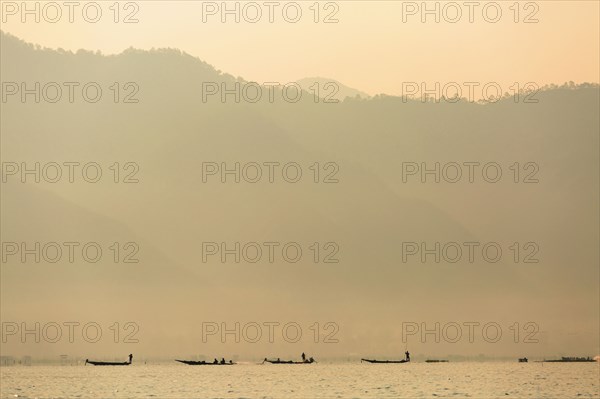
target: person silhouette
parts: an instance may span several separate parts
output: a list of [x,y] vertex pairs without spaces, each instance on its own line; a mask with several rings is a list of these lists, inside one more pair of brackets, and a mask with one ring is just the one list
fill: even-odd
[[133,363],[132,362],[133,355],[131,354],[129,354],[129,364]]
[[410,354],[407,350],[405,353],[406,359],[406,361],[410,361]]
[[221,364],[225,364],[225,360],[223,357],[221,360]]
[[218,360],[215,358],[213,362],[213,364],[218,364]]
[[305,362],[306,362],[306,357],[305,353],[302,353],[301,358],[302,356],[302,361]]

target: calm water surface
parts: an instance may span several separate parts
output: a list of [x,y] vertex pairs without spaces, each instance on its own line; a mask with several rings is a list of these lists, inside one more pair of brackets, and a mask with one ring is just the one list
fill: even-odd
[[0,367],[1,378],[0,393],[1,398],[266,398],[462,398],[600,398],[600,363],[564,364],[520,363],[457,363],[437,364],[415,363],[406,365],[338,364],[319,364],[309,365],[269,365],[241,364],[229,367],[170,365],[134,365],[126,367],[59,366]]

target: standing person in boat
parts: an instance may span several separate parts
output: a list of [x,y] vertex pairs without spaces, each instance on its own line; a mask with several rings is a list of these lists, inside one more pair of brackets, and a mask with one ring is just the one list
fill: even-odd
[[301,357],[303,362],[306,362],[306,357],[305,353],[302,353]]
[[409,362],[410,360],[410,354],[407,350],[405,353],[406,361]]
[[133,355],[131,354],[129,354],[129,364],[133,363],[132,362]]

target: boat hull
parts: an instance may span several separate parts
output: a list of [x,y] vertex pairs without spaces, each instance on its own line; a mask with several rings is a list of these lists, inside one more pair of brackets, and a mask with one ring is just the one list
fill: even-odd
[[363,361],[370,363],[379,364],[396,364],[407,363],[410,361],[406,360],[384,360],[366,359],[361,359],[361,363]]
[[234,365],[237,363],[217,363],[201,361],[181,360],[175,359],[175,361],[188,365],[195,366],[205,366],[203,365],[210,366],[219,366]]
[[90,361],[86,361],[86,364],[90,364],[96,366],[128,366],[132,363],[126,362],[106,362]]
[[267,362],[273,364],[309,364],[316,363],[313,361],[286,361],[268,360],[264,360]]

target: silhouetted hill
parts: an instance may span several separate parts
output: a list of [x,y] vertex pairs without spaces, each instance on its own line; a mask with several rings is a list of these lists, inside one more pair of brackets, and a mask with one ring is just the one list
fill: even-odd
[[[600,105],[598,85],[548,87],[538,93],[536,104],[516,103],[509,97],[492,104],[405,101],[397,97],[349,98],[335,105],[318,102],[306,91],[297,103],[281,101],[281,88],[274,90],[275,102],[265,96],[257,103],[214,95],[203,101],[203,85],[246,83],[178,50],[128,50],[112,57],[80,50],[75,53],[38,48],[3,33],[1,37],[2,82],[96,82],[104,89],[101,101],[21,102],[13,97],[1,105],[2,155],[3,162],[99,162],[108,176],[99,183],[12,183],[2,185],[2,240],[36,239],[60,240],[73,235],[107,241],[140,241],[141,264],[130,267],[57,265],[2,265],[2,313],[34,312],[35,302],[43,300],[62,304],[102,292],[116,304],[126,300],[128,309],[159,307],[172,311],[157,312],[157,325],[171,325],[171,331],[153,330],[157,338],[185,336],[172,345],[183,345],[202,320],[307,320],[333,320],[347,327],[348,343],[373,337],[372,326],[377,323],[379,330],[395,331],[403,320],[486,320],[501,314],[506,323],[535,318],[547,331],[562,324],[566,316],[576,326],[597,325],[598,263],[598,110]],[[504,252],[500,262],[420,262],[418,256],[403,264],[401,242],[500,242]],[[300,262],[218,262],[218,256],[202,263],[202,246],[202,242],[299,242],[305,252]],[[491,184],[479,177],[473,182],[420,184],[418,175],[403,183],[402,168],[404,163],[495,162],[502,166],[503,179]],[[278,174],[275,183],[269,183],[265,174],[260,182],[220,183],[218,175],[203,183],[202,168],[204,163],[297,162],[304,172],[299,183],[287,183]],[[138,184],[113,184],[108,164],[132,162],[139,164]],[[314,263],[309,246],[315,243],[337,242],[339,263]],[[539,246],[538,263],[513,262],[509,245],[534,242]],[[137,85],[136,103],[114,102],[110,86],[119,81],[122,98],[128,81]],[[537,183],[522,184],[527,162],[538,164]],[[329,161],[338,165],[337,183],[323,183]],[[514,183],[511,165],[520,163],[519,183]],[[562,335],[555,339],[566,345],[580,345]],[[319,162],[319,183],[314,183],[314,163]],[[380,341],[378,348],[388,348],[392,343]],[[343,345],[326,350],[343,352]]]

